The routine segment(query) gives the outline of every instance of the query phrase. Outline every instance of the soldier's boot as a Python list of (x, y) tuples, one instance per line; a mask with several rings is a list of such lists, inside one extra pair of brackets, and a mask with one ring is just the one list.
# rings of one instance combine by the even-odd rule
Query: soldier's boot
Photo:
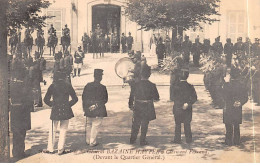
[(74, 69), (74, 76), (73, 77), (77, 76), (76, 75), (77, 69)]
[(80, 74), (81, 70), (79, 67), (78, 71), (78, 75), (80, 78)]

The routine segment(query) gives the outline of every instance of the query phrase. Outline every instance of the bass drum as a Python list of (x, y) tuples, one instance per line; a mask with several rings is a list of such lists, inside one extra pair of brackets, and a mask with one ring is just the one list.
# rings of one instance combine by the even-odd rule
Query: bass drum
[(123, 58), (119, 59), (115, 66), (115, 72), (118, 76), (119, 77), (123, 79), (125, 81), (123, 82), (128, 82), (128, 83), (132, 81), (133, 81), (133, 72), (130, 71), (133, 71), (135, 66), (133, 62), (130, 58), (126, 57)]

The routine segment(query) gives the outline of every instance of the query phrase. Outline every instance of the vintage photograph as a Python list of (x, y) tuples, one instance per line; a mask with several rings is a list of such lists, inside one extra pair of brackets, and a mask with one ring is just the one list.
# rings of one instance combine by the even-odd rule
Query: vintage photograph
[(260, 163), (260, 157), (260, 0), (0, 0), (0, 163)]

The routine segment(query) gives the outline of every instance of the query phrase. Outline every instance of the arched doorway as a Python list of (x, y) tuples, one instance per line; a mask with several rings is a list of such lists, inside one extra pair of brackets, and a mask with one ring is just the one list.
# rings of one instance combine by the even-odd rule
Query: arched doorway
[(116, 5), (106, 4), (100, 4), (92, 6), (92, 31), (94, 32), (96, 28), (97, 24), (99, 24), (101, 29), (104, 34), (108, 34), (111, 39), (112, 41), (113, 39), (112, 34), (117, 41), (116, 42), (117, 46), (115, 51), (119, 51), (120, 45), (120, 30), (121, 12), (121, 7)]

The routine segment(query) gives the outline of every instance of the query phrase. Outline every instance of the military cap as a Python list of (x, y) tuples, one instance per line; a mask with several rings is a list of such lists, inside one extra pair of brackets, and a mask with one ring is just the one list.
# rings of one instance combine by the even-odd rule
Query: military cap
[(242, 41), (242, 37), (238, 37), (237, 41), (238, 39), (238, 41)]
[(94, 76), (98, 76), (103, 75), (103, 69), (94, 69)]
[(259, 38), (255, 38), (255, 41), (259, 41)]

